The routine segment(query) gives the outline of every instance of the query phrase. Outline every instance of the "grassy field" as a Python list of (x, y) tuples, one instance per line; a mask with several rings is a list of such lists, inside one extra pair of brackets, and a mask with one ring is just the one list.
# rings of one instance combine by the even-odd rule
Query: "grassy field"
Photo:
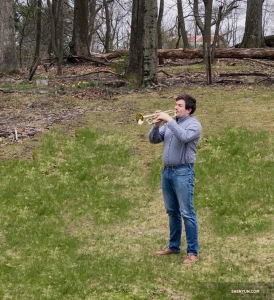
[[(1, 205), (0, 216), (0, 299), (24, 299), (67, 299), (115, 300), (126, 299), (138, 300), (155, 299), (185, 300), (238, 299), (274, 299), (273, 283), (274, 269), (273, 204), (274, 186), (273, 182), (274, 172), (274, 93), (273, 88), (225, 86), (176, 89), (164, 89), (160, 92), (130, 93), (115, 100), (103, 100), (92, 103), (99, 108), (86, 113), (75, 129), (73, 122), (53, 127), (36, 142), (35, 147), (25, 158), (7, 159), (0, 163), (0, 201)], [(182, 262), (185, 254), (163, 257), (156, 257), (153, 252), (164, 247), (168, 241), (168, 220), (164, 210), (160, 182), (162, 145), (150, 145), (147, 138), (150, 125), (137, 125), (134, 118), (137, 112), (150, 113), (158, 109), (173, 109), (175, 96), (186, 91), (198, 99), (196, 116), (203, 124), (203, 134), (197, 154), (196, 170), (195, 203), (199, 221), (200, 259), (195, 265), (184, 266)], [(32, 140), (20, 144), (15, 143), (2, 150), (21, 153)], [(185, 241), (181, 248), (185, 249)]]

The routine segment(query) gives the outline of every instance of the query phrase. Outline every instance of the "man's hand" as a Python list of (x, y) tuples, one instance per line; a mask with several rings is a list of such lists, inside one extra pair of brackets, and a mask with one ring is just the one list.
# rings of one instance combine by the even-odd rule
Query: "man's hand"
[[(159, 127), (161, 123), (161, 121), (168, 122), (174, 119), (168, 114), (164, 112), (156, 111), (154, 114), (153, 121), (155, 122), (154, 125), (155, 127)], [(157, 122), (158, 121), (160, 122)]]

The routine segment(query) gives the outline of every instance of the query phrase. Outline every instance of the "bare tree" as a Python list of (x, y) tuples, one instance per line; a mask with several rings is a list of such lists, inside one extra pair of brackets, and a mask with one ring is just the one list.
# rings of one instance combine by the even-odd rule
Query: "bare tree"
[(215, 30), (214, 39), (212, 47), (212, 59), (214, 59), (214, 55), (215, 51), (216, 48), (219, 43), (219, 33), (220, 25), (222, 17), (222, 13), (223, 7), (224, 6), (220, 5), (218, 10), (218, 14), (216, 24)]

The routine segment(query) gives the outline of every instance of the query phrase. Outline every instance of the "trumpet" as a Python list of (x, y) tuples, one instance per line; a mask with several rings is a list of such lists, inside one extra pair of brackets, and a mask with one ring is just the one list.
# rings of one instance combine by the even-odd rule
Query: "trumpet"
[[(155, 113), (147, 115), (142, 115), (141, 113), (137, 113), (136, 116), (136, 120), (139, 125), (142, 125), (145, 121), (149, 124), (154, 124), (160, 122), (162, 121), (160, 120), (153, 120), (153, 115), (154, 117)], [(163, 111), (164, 113), (171, 114), (173, 113), (175, 118), (175, 111), (173, 110), (166, 110), (168, 111)]]

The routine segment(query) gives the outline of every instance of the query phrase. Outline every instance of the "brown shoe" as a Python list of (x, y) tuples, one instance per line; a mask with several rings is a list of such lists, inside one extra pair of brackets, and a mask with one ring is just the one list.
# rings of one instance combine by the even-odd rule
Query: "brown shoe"
[(198, 261), (199, 257), (198, 259), (198, 255), (190, 254), (189, 253), (183, 262), (183, 264), (187, 264), (196, 263), (194, 262)]
[(169, 247), (165, 247), (163, 250), (155, 252), (155, 255), (165, 255), (172, 254), (176, 254), (179, 252), (176, 252), (172, 251)]

